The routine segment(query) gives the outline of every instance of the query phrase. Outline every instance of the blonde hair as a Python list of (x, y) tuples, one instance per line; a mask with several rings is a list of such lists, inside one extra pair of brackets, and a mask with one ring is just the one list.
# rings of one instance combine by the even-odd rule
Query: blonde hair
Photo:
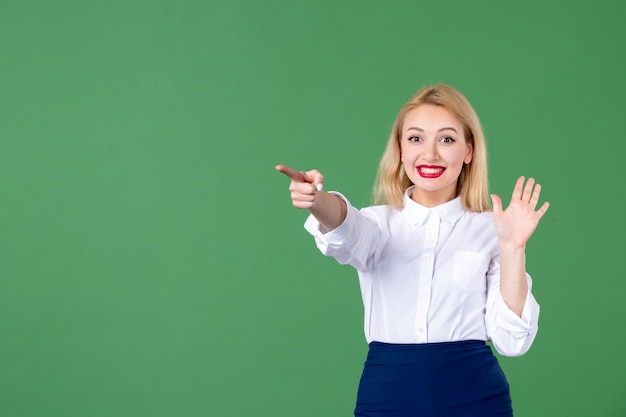
[(487, 155), (485, 140), (482, 128), (479, 119), (468, 100), (459, 91), (448, 85), (441, 85), (423, 87), (402, 107), (395, 121), (384, 152), (380, 162), (374, 188), (374, 200), (376, 204), (386, 204), (399, 208), (403, 207), (404, 192), (412, 183), (404, 170), (401, 160), (400, 142), (402, 135), (402, 129), (407, 113), (423, 104), (430, 104), (444, 107), (463, 124), (465, 141), (473, 147), (473, 157), (469, 164), (465, 164), (460, 174), (457, 186), (457, 194), (460, 198), (462, 204), (468, 211), (475, 212), (489, 211), (491, 207), (488, 194)]

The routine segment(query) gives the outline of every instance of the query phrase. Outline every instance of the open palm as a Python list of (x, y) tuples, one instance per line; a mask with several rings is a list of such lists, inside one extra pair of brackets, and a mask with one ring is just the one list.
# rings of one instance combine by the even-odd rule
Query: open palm
[(503, 242), (507, 242), (520, 247), (524, 247), (536, 228), (540, 220), (548, 209), (550, 203), (546, 202), (537, 210), (536, 209), (539, 199), (541, 187), (533, 178), (529, 178), (524, 186), (525, 179), (522, 175), (517, 181), (514, 188), (510, 204), (504, 211), (502, 208), (502, 201), (500, 197), (494, 194), (492, 195), (493, 209), (493, 221), (497, 236)]

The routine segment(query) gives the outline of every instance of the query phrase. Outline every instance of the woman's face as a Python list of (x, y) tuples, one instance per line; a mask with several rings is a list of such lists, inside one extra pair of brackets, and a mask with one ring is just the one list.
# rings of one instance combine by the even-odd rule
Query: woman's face
[(472, 160), (473, 148), (465, 141), (463, 124), (444, 107), (428, 104), (423, 104), (407, 113), (402, 128), (402, 136), (400, 141), (401, 153), (401, 161), (409, 178), (415, 186), (412, 199), (423, 206), (432, 207), (442, 204), (455, 198), (457, 194), (457, 182), (464, 163), (468, 164)]

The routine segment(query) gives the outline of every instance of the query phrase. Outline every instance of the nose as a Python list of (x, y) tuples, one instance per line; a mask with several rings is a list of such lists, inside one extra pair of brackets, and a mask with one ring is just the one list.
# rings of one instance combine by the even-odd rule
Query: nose
[(434, 161), (438, 159), (437, 145), (435, 140), (429, 140), (424, 144), (422, 156), (427, 161)]

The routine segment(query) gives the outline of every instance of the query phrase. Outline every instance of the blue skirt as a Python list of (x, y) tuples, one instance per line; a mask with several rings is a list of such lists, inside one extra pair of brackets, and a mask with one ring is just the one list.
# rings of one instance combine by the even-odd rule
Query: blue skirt
[(369, 351), (359, 386), (355, 412), (355, 416), (364, 417), (513, 417), (508, 382), (489, 346), (483, 341), (462, 341), (458, 342), (420, 344), (392, 344), (373, 342), (369, 344)]

